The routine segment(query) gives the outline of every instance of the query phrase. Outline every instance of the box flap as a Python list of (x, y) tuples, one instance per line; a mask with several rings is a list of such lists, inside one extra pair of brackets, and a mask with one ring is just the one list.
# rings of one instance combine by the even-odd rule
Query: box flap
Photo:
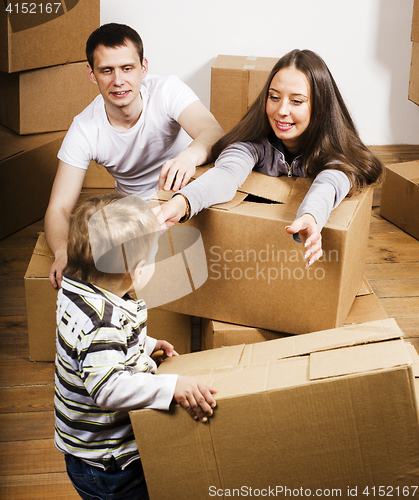
[(397, 339), (403, 337), (403, 333), (398, 326), (394, 319), (387, 319), (355, 325), (349, 325), (344, 327), (282, 338), (255, 344), (246, 345), (241, 360), (242, 365), (258, 363), (279, 359), (310, 354), (316, 352), (363, 344), (379, 342), (384, 340)]
[(404, 162), (385, 166), (387, 167), (385, 168), (391, 170), (415, 184), (419, 184), (419, 161), (412, 161), (410, 162)]
[(32, 256), (25, 274), (25, 279), (32, 278), (48, 278), (51, 266), (54, 258), (54, 254), (48, 246), (44, 232), (40, 232)]
[(389, 369), (401, 366), (412, 366), (412, 361), (409, 352), (403, 339), (398, 339), (385, 342), (374, 343), (366, 345), (359, 345), (320, 352), (310, 353), (310, 380), (315, 380), (372, 371), (376, 370)]
[(38, 232), (39, 236), (35, 246), (34, 253), (38, 255), (53, 257), (54, 257), (54, 255), (47, 242), (46, 237), (44, 232)]
[[(279, 203), (287, 203), (290, 194), (294, 187), (296, 181), (302, 182), (311, 183), (308, 179), (304, 179), (293, 177), (290, 178), (286, 176), (274, 177), (253, 171), (238, 190), (238, 192), (248, 194), (266, 199), (267, 200)], [(208, 165), (197, 167), (193, 179), (197, 178), (213, 167), (213, 163)], [(222, 208), (227, 209), (225, 206), (229, 203), (216, 205)], [(305, 192), (306, 192), (309, 186), (304, 186)]]
[(215, 349), (187, 354), (166, 359), (158, 368), (157, 373), (173, 373), (185, 375), (195, 374), (205, 372), (209, 372), (214, 369), (219, 368), (225, 368), (236, 367), (240, 365), (244, 347), (244, 345), (236, 345), (234, 346), (224, 347), (220, 349)]

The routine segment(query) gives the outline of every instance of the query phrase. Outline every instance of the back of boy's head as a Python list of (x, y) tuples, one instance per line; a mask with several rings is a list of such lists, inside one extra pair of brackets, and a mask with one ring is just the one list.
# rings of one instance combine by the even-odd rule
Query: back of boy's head
[(160, 233), (160, 226), (156, 217), (149, 207), (147, 203), (135, 195), (125, 196), (118, 193), (112, 193), (89, 199), (78, 206), (71, 217), (67, 250), (67, 265), (64, 270), (65, 274), (77, 279), (88, 282), (121, 279), (137, 265), (140, 261), (148, 259)]

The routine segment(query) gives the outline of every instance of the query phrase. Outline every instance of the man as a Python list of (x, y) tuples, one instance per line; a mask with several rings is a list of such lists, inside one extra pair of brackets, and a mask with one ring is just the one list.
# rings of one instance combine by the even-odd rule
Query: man
[(100, 95), (79, 115), (75, 117), (58, 154), (59, 164), (45, 218), (45, 230), (48, 243), (55, 256), (49, 278), (54, 287), (60, 286), (63, 270), (67, 261), (67, 242), (70, 216), (78, 200), (88, 165), (92, 159), (105, 166), (115, 179), (117, 191), (127, 194), (137, 194), (146, 200), (159, 189), (176, 191), (186, 185), (195, 172), (195, 167), (209, 160), (211, 147), (223, 134), (221, 127), (192, 91), (175, 76), (166, 77), (148, 76), (148, 62), (143, 56), (142, 40), (136, 31), (125, 25), (111, 23), (100, 27), (91, 34), (86, 45), (88, 76), (93, 83), (98, 85)]

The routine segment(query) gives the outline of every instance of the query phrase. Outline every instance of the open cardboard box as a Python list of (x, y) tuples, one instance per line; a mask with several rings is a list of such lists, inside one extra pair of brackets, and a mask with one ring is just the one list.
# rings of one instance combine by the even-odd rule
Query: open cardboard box
[[(292, 334), (287, 334), (273, 331), (221, 322), (207, 319), (203, 319), (201, 327), (201, 350), (211, 349), (228, 346), (243, 344), (251, 344), (290, 336)], [(348, 315), (343, 325), (350, 325), (385, 319), (389, 318), (384, 309), (375, 295), (368, 281), (364, 278), (362, 285), (356, 296)]]
[[(187, 222), (186, 226), (197, 228), (200, 232), (206, 254), (208, 276), (204, 284), (182, 298), (164, 304), (164, 309), (225, 322), (295, 334), (342, 326), (347, 316), (363, 280), (371, 214), (372, 188), (367, 189), (357, 196), (344, 200), (331, 214), (322, 232), (324, 256), (308, 269), (304, 260), (304, 247), (286, 233), (285, 227), (294, 220), (298, 207), (311, 184), (311, 180), (302, 178), (272, 177), (252, 172), (231, 202), (204, 210)], [(174, 254), (184, 254), (192, 277), (207, 271), (197, 264), (186, 248), (184, 239), (175, 232), (171, 235), (160, 237), (155, 275), (141, 293), (146, 301), (164, 287), (176, 286), (176, 279), (168, 275), (166, 267), (158, 264), (170, 251)], [(159, 192), (158, 197), (162, 200), (171, 194)], [(248, 194), (259, 196), (256, 202), (248, 198)], [(201, 174), (207, 167), (197, 169)]]
[(277, 61), (277, 58), (265, 57), (218, 55), (211, 69), (211, 89), (210, 110), (217, 120), (225, 132), (231, 129), (243, 116), (259, 94), (263, 87), (271, 70)]
[(35, 3), (7, 2), (8, 11), (6, 8), (6, 2), (2, 2), (0, 13), (0, 70), (9, 73), (85, 60), (85, 45), (90, 33), (100, 26), (100, 0), (62, 0), (58, 2), (39, 2)]
[[(11, 129), (20, 134), (33, 134), (54, 131), (67, 130), (70, 126), (74, 117), (82, 111), (98, 94), (98, 87), (89, 80), (86, 67), (87, 61), (10, 74), (0, 72), (0, 91), (3, 96), (7, 95), (7, 99), (3, 99), (0, 105), (0, 122)], [(46, 99), (39, 99), (41, 95), (49, 97)]]
[(402, 333), (393, 318), (381, 321), (247, 345), (241, 345), (189, 354), (164, 361), (157, 373), (175, 373), (194, 376), (217, 389), (217, 408), (206, 424), (194, 421), (183, 408), (174, 404), (169, 411), (144, 409), (131, 411), (130, 415), (143, 466), (151, 500), (193, 500), (215, 496), (223, 499), (232, 496), (267, 496), (270, 487), (281, 498), (288, 496), (315, 496), (317, 490), (323, 494), (342, 498), (361, 497), (380, 488), (395, 493), (397, 488), (413, 497), (418, 494), (419, 474), (419, 419), (417, 394), (418, 356), (414, 348), (402, 339)]
[[(40, 233), (32, 256), (25, 275), (25, 287), (29, 345), (29, 356), (32, 361), (55, 361), (56, 310), (57, 290), (52, 287), (48, 278), (53, 259), (53, 254), (48, 245), (44, 233)], [(191, 352), (192, 318), (186, 315), (167, 311), (154, 309), (148, 310), (147, 331), (151, 337), (168, 341), (174, 345), (177, 352), (182, 354)]]
[(380, 211), (380, 215), (388, 220), (415, 238), (419, 240), (419, 161), (411, 161), (386, 166), (386, 174), (382, 189)]
[(57, 132), (21, 137), (5, 127), (0, 126), (0, 174), (2, 180), (0, 190), (0, 239), (5, 237), (44, 217), (57, 167), (57, 154), (64, 136), (64, 132)]

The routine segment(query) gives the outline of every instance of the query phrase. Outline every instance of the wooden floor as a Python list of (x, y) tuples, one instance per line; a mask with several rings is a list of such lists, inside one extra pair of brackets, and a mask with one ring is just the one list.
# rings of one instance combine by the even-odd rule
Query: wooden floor
[[(43, 230), (43, 221), (39, 221), (0, 242), (0, 499), (16, 500), (73, 499), (79, 498), (66, 477), (63, 456), (55, 450), (53, 442), (54, 419), (53, 414), (53, 384), (54, 368), (52, 363), (29, 362), (24, 287), (23, 278), (39, 232)], [(419, 242), (379, 216), (376, 206), (372, 211), (367, 263), (365, 275), (388, 315), (395, 318), (402, 329), (419, 351)], [(419, 146), (388, 146), (372, 148), (385, 164), (419, 159)], [(377, 189), (373, 204), (379, 204), (380, 193)]]

